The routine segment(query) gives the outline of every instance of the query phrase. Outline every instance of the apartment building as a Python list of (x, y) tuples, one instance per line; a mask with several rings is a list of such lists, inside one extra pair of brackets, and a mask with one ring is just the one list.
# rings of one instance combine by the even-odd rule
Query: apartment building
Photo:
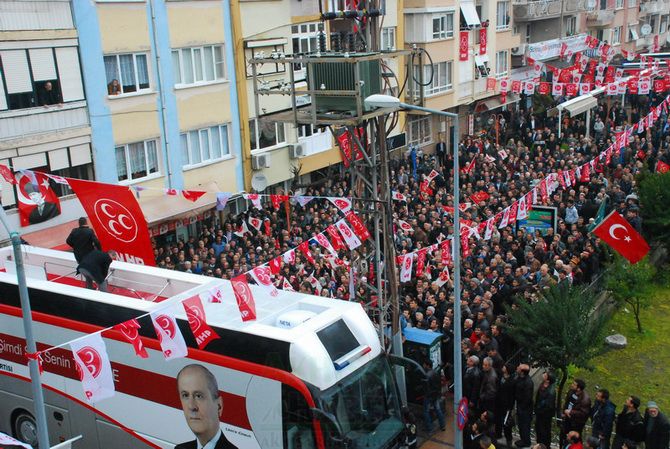
[(633, 36), (636, 40), (637, 47), (641, 51), (653, 52), (660, 49), (667, 48), (670, 43), (670, 1), (652, 0), (641, 0), (639, 7), (639, 17), (636, 29), (637, 33)]
[[(188, 226), (193, 226), (205, 210), (214, 208), (216, 191), (236, 192), (244, 188), (240, 146), (241, 138), (236, 90), (229, 3), (221, 1), (126, 1), (98, 0), (71, 2), (79, 38), (86, 97), (89, 105), (96, 179), (103, 182), (134, 186), (143, 189), (139, 197), (150, 228), (160, 234), (175, 231), (177, 236), (186, 234)], [(203, 190), (210, 192), (195, 204), (178, 197), (168, 197), (162, 192), (164, 188)]]
[[(468, 132), (475, 113), (496, 110), (504, 106), (500, 101), (497, 91), (487, 89), (487, 77), (504, 78), (510, 76), (512, 49), (519, 47), (519, 36), (513, 33), (512, 12), (512, 3), (508, 0), (453, 0), (445, 2), (430, 0), (406, 0), (404, 6), (406, 46), (420, 48), (420, 53), (413, 58), (413, 89), (408, 93), (414, 102), (422, 102), (427, 107), (457, 113), (461, 116), (461, 132)], [(451, 133), (442, 117), (413, 115), (407, 119), (408, 143), (420, 146), (430, 146), (440, 140), (448, 141)], [(510, 95), (508, 103), (514, 100)]]
[[(78, 46), (78, 35), (68, 1), (4, 1), (0, 2), (0, 163), (16, 170), (27, 169), (93, 180), (94, 170), (91, 148), (91, 130), (82, 80)], [(25, 234), (66, 223), (81, 215), (77, 201), (72, 201), (71, 192), (64, 186), (54, 185), (55, 192), (61, 197), (61, 214), (47, 223), (33, 224), (21, 230)], [(20, 228), (16, 206), (18, 198), (16, 187), (2, 179), (2, 204), (8, 211), (11, 227)], [(0, 235), (7, 237), (5, 230), (0, 229)]]

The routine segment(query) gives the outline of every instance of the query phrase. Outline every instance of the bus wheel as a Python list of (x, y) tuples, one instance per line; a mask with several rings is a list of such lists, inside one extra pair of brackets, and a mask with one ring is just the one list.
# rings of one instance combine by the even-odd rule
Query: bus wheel
[(13, 426), (14, 430), (15, 438), (32, 446), (37, 448), (38, 444), (37, 431), (37, 426), (34, 418), (29, 412), (22, 411), (16, 415)]

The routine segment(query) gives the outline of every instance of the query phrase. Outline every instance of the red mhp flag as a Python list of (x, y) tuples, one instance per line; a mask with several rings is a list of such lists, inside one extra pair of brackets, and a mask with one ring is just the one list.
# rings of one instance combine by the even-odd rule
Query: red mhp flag
[(350, 224), (352, 225), (354, 233), (358, 236), (361, 241), (364, 241), (370, 238), (370, 234), (368, 230), (360, 218), (350, 209), (345, 215)]
[(252, 269), (249, 273), (258, 285), (264, 288), (269, 295), (273, 297), (277, 297), (279, 293), (274, 284), (271, 269), (266, 266), (260, 266)]
[(427, 248), (421, 248), (417, 253), (417, 263), (416, 274), (417, 278), (419, 278), (423, 276), (425, 267), (425, 262), (427, 254)]
[(113, 328), (121, 333), (126, 340), (133, 345), (136, 355), (142, 358), (148, 358), (148, 354), (140, 337), (138, 331), (141, 327), (139, 323), (136, 319), (132, 319), (116, 325)]
[(154, 311), (150, 315), (165, 359), (170, 360), (187, 356), (188, 350), (181, 332), (178, 326), (172, 310), (170, 309)]
[(270, 220), (266, 218), (264, 221), (264, 225), (265, 235), (269, 237), (273, 236), (272, 235), (271, 228), (271, 224)]
[(255, 302), (251, 291), (247, 281), (246, 274), (241, 274), (231, 280), (231, 283), (241, 316), (242, 321), (244, 322), (256, 319), (256, 315)]
[(136, 198), (128, 186), (113, 185), (75, 179), (70, 179), (69, 184), (81, 203), (102, 246), (106, 250), (117, 250), (119, 260), (143, 265), (156, 266), (146, 221)]
[(77, 370), (83, 387), (85, 396), (88, 401), (92, 403), (114, 396), (115, 391), (114, 380), (112, 372), (110, 360), (108, 356), (105, 344), (100, 333), (93, 333), (70, 343)]
[(343, 237), (346, 243), (350, 250), (353, 250), (360, 246), (362, 243), (355, 233), (354, 233), (348, 225), (345, 219), (342, 219), (335, 223), (337, 229)]
[(332, 242), (331, 243), (335, 251), (338, 251), (345, 248), (344, 242), (343, 242), (339, 233), (334, 225), (329, 225), (326, 230), (331, 238)]
[(446, 266), (452, 261), (452, 254), (451, 239), (446, 239), (440, 243), (441, 257), (441, 263)]
[(294, 289), (288, 280), (284, 277), (282, 281), (282, 289), (285, 291), (291, 291), (291, 292), (295, 291)]
[(284, 262), (292, 265), (294, 264), (296, 259), (295, 250), (291, 249), (282, 255)]
[(42, 173), (22, 170), (16, 176), (18, 203), (18, 207), (20, 218), (20, 225), (23, 227), (30, 225), (44, 222), (60, 215), (61, 211), (59, 199), (50, 186), (48, 177)]
[(320, 233), (315, 236), (316, 241), (328, 251), (332, 256), (337, 257), (338, 255), (328, 239), (323, 233)]
[(198, 346), (200, 349), (204, 349), (210, 342), (221, 337), (206, 323), (206, 316), (202, 302), (199, 295), (195, 295), (181, 302), (188, 319), (188, 323)]
[(10, 183), (11, 184), (17, 184), (17, 181), (14, 175), (8, 167), (4, 165), (0, 164), (0, 174), (6, 182)]
[(618, 252), (632, 264), (634, 264), (641, 260), (649, 251), (649, 246), (642, 236), (630, 225), (626, 219), (617, 212), (613, 210), (592, 232)]
[(205, 191), (187, 190), (182, 190), (182, 196), (186, 199), (192, 202), (196, 202), (199, 199), (206, 193)]
[(310, 251), (309, 246), (309, 241), (304, 241), (304, 242), (300, 244), (297, 248), (312, 265), (316, 265), (316, 262)]
[(272, 274), (275, 275), (279, 273), (281, 269), (281, 256), (280, 258), (279, 256), (272, 259), (268, 262), (268, 265)]
[(333, 203), (339, 210), (346, 214), (347, 212), (351, 210), (352, 206), (352, 202), (351, 199), (340, 197), (328, 197), (329, 201)]
[(450, 279), (449, 271), (447, 266), (445, 266), (443, 270), (440, 273), (438, 277), (433, 283), (438, 285), (437, 286), (441, 288), (444, 284), (448, 282)]
[(657, 163), (656, 170), (657, 172), (662, 174), (668, 172), (670, 169), (670, 165), (664, 162), (659, 160)]
[(236, 231), (232, 232), (239, 237), (243, 237), (245, 234), (249, 232), (248, 226), (247, 226), (246, 222), (243, 221)]
[(414, 256), (414, 253), (409, 253), (402, 256), (402, 261), (400, 275), (400, 282), (407, 282), (411, 281), (412, 268)]

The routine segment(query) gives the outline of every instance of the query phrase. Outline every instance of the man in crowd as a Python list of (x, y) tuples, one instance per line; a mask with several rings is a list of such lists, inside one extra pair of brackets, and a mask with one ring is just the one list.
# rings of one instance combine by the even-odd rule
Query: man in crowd
[(599, 449), (609, 449), (615, 416), (615, 405), (609, 400), (609, 391), (606, 389), (600, 389), (596, 394), (595, 401), (591, 412), (592, 428), (592, 436), (598, 438), (599, 444)]
[(621, 449), (627, 439), (628, 440), (636, 443), (643, 442), (645, 438), (645, 429), (643, 420), (639, 412), (640, 400), (637, 396), (629, 396), (626, 401), (622, 410), (617, 417), (616, 422), (616, 434), (612, 445), (613, 449)]
[(566, 437), (569, 432), (574, 431), (581, 435), (587, 420), (590, 415), (591, 409), (591, 400), (588, 394), (585, 390), (586, 386), (585, 382), (581, 379), (574, 379), (574, 380), (565, 398), (562, 415), (561, 436), (561, 445), (565, 444)]

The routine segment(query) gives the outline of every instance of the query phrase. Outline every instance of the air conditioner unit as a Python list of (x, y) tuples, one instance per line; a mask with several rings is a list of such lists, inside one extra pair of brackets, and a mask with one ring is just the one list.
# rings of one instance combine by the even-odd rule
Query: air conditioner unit
[(517, 56), (523, 56), (525, 53), (526, 49), (526, 45), (524, 44), (523, 44), (518, 47), (512, 48), (511, 53), (512, 55)]
[(269, 168), (270, 166), (270, 155), (268, 154), (261, 154), (257, 155), (252, 155), (252, 169), (256, 170), (260, 170), (264, 168)]
[(305, 148), (303, 144), (294, 144), (289, 147), (289, 157), (292, 159), (297, 159), (302, 157), (305, 156)]

